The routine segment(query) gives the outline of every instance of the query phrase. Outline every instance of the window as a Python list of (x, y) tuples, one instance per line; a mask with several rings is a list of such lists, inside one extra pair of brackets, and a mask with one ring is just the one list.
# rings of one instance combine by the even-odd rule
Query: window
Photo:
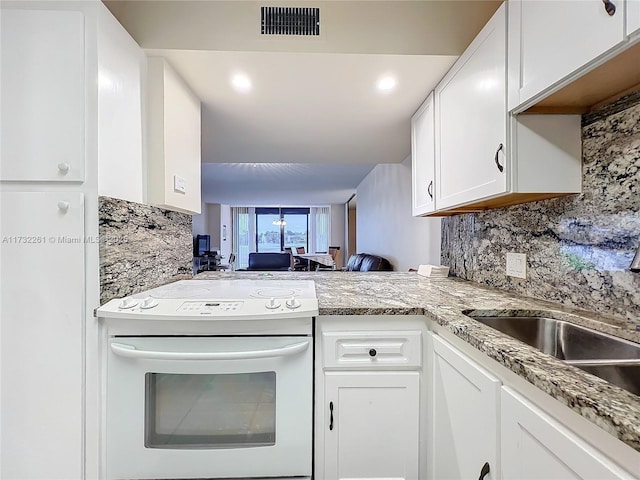
[[(256, 252), (282, 252), (286, 246), (293, 248), (303, 246), (307, 252), (309, 249), (309, 208), (256, 208)], [(284, 224), (278, 224), (279, 220), (284, 220)]]

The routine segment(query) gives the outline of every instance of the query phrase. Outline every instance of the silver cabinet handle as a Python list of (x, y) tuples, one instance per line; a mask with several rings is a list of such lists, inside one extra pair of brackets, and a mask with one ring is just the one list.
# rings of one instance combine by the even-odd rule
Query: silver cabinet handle
[(66, 201), (59, 201), (57, 205), (58, 209), (63, 213), (69, 212), (68, 211), (70, 207), (70, 203)]
[(433, 199), (433, 180), (431, 180), (428, 186), (427, 191), (428, 194), (431, 199)]
[(62, 162), (57, 165), (58, 169), (61, 174), (66, 175), (70, 170), (70, 164), (66, 162)]
[(113, 353), (119, 356), (130, 358), (136, 358), (162, 360), (237, 360), (246, 359), (265, 358), (294, 355), (303, 351), (309, 347), (309, 341), (298, 343), (275, 349), (232, 352), (175, 352), (157, 351), (139, 350), (134, 346), (121, 343), (113, 342), (109, 345)]

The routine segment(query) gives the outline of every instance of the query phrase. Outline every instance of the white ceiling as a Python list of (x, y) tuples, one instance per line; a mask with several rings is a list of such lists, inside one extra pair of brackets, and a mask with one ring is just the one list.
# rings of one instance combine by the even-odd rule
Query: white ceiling
[[(163, 55), (202, 101), (203, 198), (210, 203), (273, 205), (319, 204), (345, 202), (374, 164), (402, 162), (410, 153), (410, 117), (501, 2), (493, 1), (363, 1), (296, 2), (321, 7), (321, 38), (264, 38), (256, 33), (261, 3), (250, 1), (146, 1), (105, 2), (148, 55)], [(244, 94), (236, 92), (229, 83), (234, 72), (250, 76), (254, 90)], [(393, 92), (381, 93), (374, 87), (380, 75), (392, 74), (399, 82)], [(267, 5), (291, 6), (287, 2), (275, 1)], [(235, 163), (249, 163), (251, 168), (228, 165)]]
[(341, 164), (261, 163), (251, 164), (209, 163), (202, 166), (203, 181), (208, 187), (203, 194), (203, 200), (207, 203), (219, 203), (240, 206), (315, 206), (346, 202), (354, 192), (354, 187), (376, 166), (369, 164)]

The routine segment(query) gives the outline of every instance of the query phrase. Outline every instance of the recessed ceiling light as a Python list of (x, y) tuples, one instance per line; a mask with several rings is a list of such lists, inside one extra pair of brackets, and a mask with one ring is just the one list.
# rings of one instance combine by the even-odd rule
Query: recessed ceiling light
[(231, 80), (232, 85), (235, 90), (242, 93), (248, 93), (252, 88), (252, 83), (249, 77), (245, 75), (241, 74), (234, 74)]
[(377, 88), (381, 91), (385, 92), (394, 89), (397, 83), (396, 79), (393, 77), (389, 76), (385, 76), (385, 77), (380, 78), (377, 83)]

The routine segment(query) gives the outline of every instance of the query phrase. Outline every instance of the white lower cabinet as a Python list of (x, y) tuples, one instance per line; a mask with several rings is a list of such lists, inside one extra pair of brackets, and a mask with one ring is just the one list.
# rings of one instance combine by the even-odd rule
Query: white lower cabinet
[(501, 384), (499, 380), (438, 336), (432, 335), (433, 350), (430, 373), (432, 381), (429, 450), (429, 478), (438, 480), (479, 478), (485, 480), (500, 479), (498, 457), (499, 446), (498, 439), (499, 397)]
[(416, 372), (360, 372), (356, 373), (330, 372), (325, 375), (325, 407), (329, 420), (324, 436), (325, 440), (325, 479), (418, 479), (419, 435), (419, 392), (420, 374)]
[(630, 479), (634, 477), (621, 469), (580, 438), (508, 387), (503, 387), (501, 402), (502, 406), (501, 427), (502, 478), (506, 480), (541, 479), (591, 479), (595, 480), (614, 479)]
[(85, 249), (84, 226), (84, 195), (79, 191), (60, 192), (4, 192), (0, 195), (2, 238), (0, 246), (0, 280), (1, 290), (0, 359), (2, 388), (0, 397), (2, 428), (0, 479), (78, 479), (83, 477), (83, 360), (82, 333), (84, 329), (84, 275)]
[(426, 478), (426, 384), (423, 373), (423, 353), (427, 335), (426, 324), (421, 316), (363, 316), (320, 316), (316, 322), (315, 425), (315, 455), (314, 478), (321, 480), (353, 480), (357, 479), (380, 480), (417, 480)]

